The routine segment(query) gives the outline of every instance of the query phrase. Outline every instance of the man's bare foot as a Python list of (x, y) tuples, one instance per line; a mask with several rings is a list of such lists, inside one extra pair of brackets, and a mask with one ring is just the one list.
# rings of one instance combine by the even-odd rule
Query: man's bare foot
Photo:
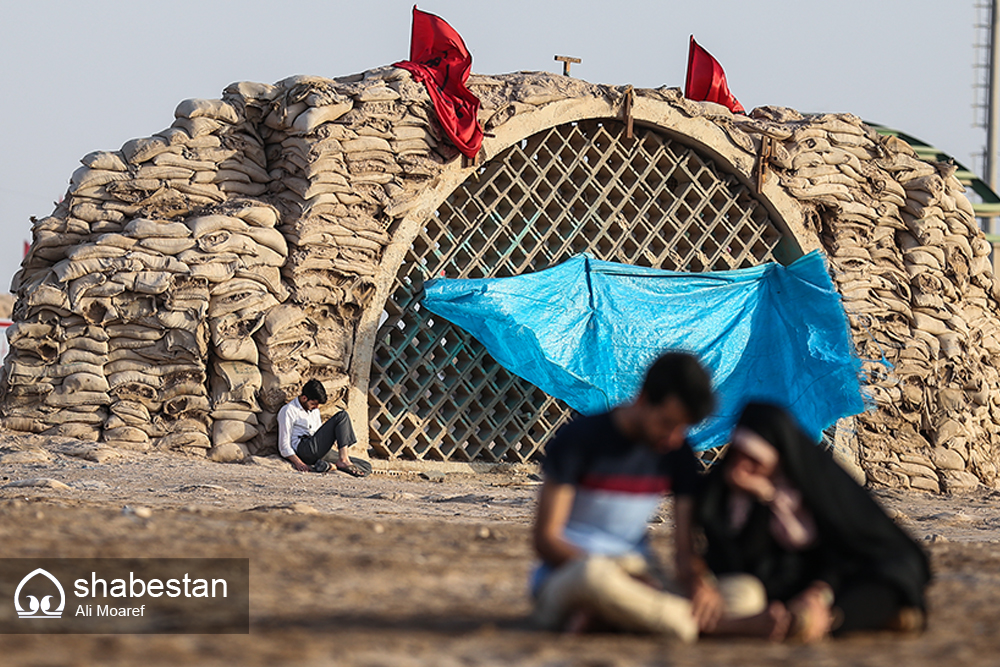
[(797, 600), (790, 606), (791, 614), (793, 618), (788, 634), (788, 639), (808, 644), (819, 642), (829, 634), (833, 623), (833, 614), (830, 606), (817, 596), (807, 596)]

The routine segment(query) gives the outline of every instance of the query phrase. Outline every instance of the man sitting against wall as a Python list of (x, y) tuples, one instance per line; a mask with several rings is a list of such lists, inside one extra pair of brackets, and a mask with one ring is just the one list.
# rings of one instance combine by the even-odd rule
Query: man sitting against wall
[(348, 456), (348, 449), (357, 441), (347, 411), (340, 410), (323, 423), (318, 407), (326, 402), (327, 394), (321, 382), (312, 378), (303, 387), (300, 395), (283, 406), (278, 413), (278, 446), (280, 455), (290, 461), (295, 469), (302, 472), (327, 472), (335, 467), (324, 459), (336, 443), (339, 457), (335, 464), (337, 469), (356, 477), (364, 477), (367, 473)]

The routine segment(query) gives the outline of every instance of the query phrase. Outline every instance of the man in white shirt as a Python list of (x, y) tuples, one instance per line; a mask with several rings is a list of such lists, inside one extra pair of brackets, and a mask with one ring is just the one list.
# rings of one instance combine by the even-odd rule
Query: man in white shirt
[(327, 472), (332, 468), (331, 464), (323, 459), (336, 442), (339, 452), (336, 468), (355, 477), (364, 477), (366, 473), (353, 462), (348, 455), (348, 448), (357, 441), (348, 415), (342, 409), (323, 423), (318, 409), (327, 399), (326, 391), (321, 382), (313, 378), (303, 386), (301, 394), (282, 407), (278, 414), (278, 446), (280, 455), (290, 461), (297, 471)]

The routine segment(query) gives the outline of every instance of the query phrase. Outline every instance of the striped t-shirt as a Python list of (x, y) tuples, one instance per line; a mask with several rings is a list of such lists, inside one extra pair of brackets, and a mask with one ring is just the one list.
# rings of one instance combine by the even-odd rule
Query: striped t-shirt
[(562, 428), (547, 447), (542, 469), (547, 480), (574, 485), (576, 489), (572, 509), (564, 533), (566, 539), (589, 554), (618, 555), (634, 551), (644, 552), (647, 524), (665, 494), (693, 495), (698, 479), (698, 464), (687, 441), (680, 449), (662, 454), (643, 442), (630, 440), (618, 430), (609, 413), (579, 418)]

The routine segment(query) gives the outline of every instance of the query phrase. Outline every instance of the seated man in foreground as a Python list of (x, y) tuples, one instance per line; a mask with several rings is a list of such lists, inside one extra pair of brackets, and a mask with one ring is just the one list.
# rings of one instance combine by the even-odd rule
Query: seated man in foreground
[[(693, 355), (669, 352), (656, 360), (648, 371), (637, 399), (603, 414), (579, 418), (564, 427), (548, 445), (543, 465), (544, 481), (538, 503), (534, 533), (535, 549), (543, 562), (534, 575), (532, 588), (536, 603), (533, 619), (541, 628), (577, 631), (595, 627), (655, 633), (693, 642), (701, 629), (713, 628), (726, 607), (717, 589), (704, 579), (705, 570), (692, 548), (693, 497), (698, 480), (698, 464), (686, 438), (688, 428), (704, 419), (715, 407), (710, 377)], [(668, 582), (658, 574), (648, 554), (647, 523), (666, 492), (674, 492), (676, 582)]]
[(323, 459), (336, 442), (339, 452), (336, 468), (355, 477), (364, 477), (366, 473), (353, 462), (348, 454), (349, 447), (357, 441), (348, 414), (342, 409), (323, 423), (318, 407), (326, 402), (327, 394), (321, 382), (313, 378), (305, 383), (299, 396), (293, 399), (281, 408), (278, 414), (278, 446), (280, 455), (290, 461), (297, 471), (327, 472), (332, 468), (331, 464)]

